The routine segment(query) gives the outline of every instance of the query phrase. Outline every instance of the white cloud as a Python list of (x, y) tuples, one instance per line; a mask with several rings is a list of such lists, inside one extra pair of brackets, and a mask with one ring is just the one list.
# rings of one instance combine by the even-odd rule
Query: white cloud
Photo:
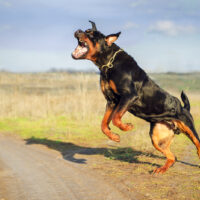
[(155, 32), (160, 33), (171, 36), (176, 36), (182, 34), (191, 34), (196, 32), (196, 28), (194, 26), (190, 25), (183, 26), (175, 24), (173, 21), (167, 20), (159, 20), (161, 21), (157, 21), (154, 25), (150, 26), (149, 30), (151, 31), (149, 32)]

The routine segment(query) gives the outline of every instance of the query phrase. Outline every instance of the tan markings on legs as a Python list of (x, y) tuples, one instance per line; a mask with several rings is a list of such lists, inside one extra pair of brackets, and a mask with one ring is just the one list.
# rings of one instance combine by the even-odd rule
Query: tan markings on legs
[(108, 82), (101, 80), (100, 83), (102, 92), (105, 93), (105, 90), (110, 89), (110, 87), (108, 83)]
[(115, 93), (117, 94), (118, 93), (117, 88), (114, 82), (115, 81), (110, 80), (109, 83), (109, 84), (111, 88), (114, 92)]
[(170, 146), (173, 140), (174, 134), (173, 130), (169, 129), (169, 128), (166, 124), (162, 123), (157, 123), (154, 127), (152, 131), (152, 142), (155, 148), (166, 156), (167, 160), (165, 164), (161, 167), (154, 170), (154, 173), (163, 173), (167, 171), (169, 167), (171, 167), (175, 161), (175, 157), (171, 151), (170, 150)]
[(102, 79), (100, 82), (102, 92), (104, 93), (105, 91), (105, 83)]
[(191, 129), (182, 122), (177, 120), (175, 121), (174, 119), (173, 123), (174, 122), (176, 126), (178, 126), (179, 129), (184, 133), (188, 135), (191, 140), (195, 145), (197, 149), (197, 152), (200, 159), (200, 143), (199, 141), (195, 136)]
[(115, 134), (110, 131), (109, 124), (111, 120), (113, 112), (113, 108), (111, 108), (107, 106), (106, 111), (104, 115), (104, 117), (102, 121), (101, 128), (103, 133), (106, 135), (112, 140), (116, 142), (120, 142), (120, 138), (118, 134)]
[(122, 110), (118, 112), (115, 112), (113, 115), (112, 122), (114, 123), (112, 124), (124, 131), (128, 131), (134, 128), (134, 126), (130, 123), (122, 123), (121, 119), (123, 115), (124, 115), (127, 110), (125, 109)]

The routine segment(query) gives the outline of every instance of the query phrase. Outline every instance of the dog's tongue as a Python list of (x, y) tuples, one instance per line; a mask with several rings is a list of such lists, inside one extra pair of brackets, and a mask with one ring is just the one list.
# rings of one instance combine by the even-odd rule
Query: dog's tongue
[(72, 54), (74, 58), (78, 58), (77, 59), (82, 57), (85, 53), (87, 53), (88, 50), (87, 47), (83, 47), (79, 45), (78, 45), (75, 50), (74, 50)]

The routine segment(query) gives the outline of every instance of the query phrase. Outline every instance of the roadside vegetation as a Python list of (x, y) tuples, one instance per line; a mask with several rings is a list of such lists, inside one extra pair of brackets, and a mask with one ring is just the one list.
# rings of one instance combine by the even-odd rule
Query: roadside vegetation
[[(98, 74), (89, 74), (80, 73), (76, 74), (66, 73), (44, 73), (20, 74), (1, 72), (0, 77), (0, 134), (8, 134), (17, 135), (30, 142), (43, 144), (54, 149), (58, 150), (64, 154), (68, 148), (65, 144), (73, 144), (73, 148), (78, 149), (96, 148), (94, 155), (100, 163), (94, 163), (90, 165), (91, 168), (104, 175), (112, 176), (113, 180), (124, 181), (130, 193), (134, 187), (138, 189), (140, 193), (144, 194), (146, 199), (200, 199), (200, 175), (199, 162), (194, 145), (183, 134), (176, 136), (172, 148), (178, 160), (174, 167), (169, 170), (162, 178), (156, 178), (150, 175), (151, 171), (157, 166), (163, 165), (165, 161), (163, 156), (155, 150), (151, 143), (149, 135), (149, 124), (146, 122), (127, 113), (122, 120), (130, 122), (135, 126), (134, 130), (127, 133), (122, 132), (111, 125), (112, 130), (120, 134), (121, 138), (121, 143), (117, 144), (109, 140), (102, 133), (100, 128), (101, 120), (103, 116), (106, 102), (100, 90)], [(190, 99), (193, 115), (198, 133), (200, 133), (200, 73), (188, 74), (180, 74), (169, 73), (165, 74), (150, 74), (151, 77), (161, 86), (180, 99), (180, 94), (183, 89)]]

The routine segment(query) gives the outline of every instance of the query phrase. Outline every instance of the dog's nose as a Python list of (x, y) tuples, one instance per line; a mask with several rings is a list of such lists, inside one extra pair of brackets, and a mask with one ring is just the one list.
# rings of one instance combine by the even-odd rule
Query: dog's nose
[(83, 31), (79, 29), (79, 30), (76, 31), (74, 35), (75, 37), (79, 37), (83, 32)]

